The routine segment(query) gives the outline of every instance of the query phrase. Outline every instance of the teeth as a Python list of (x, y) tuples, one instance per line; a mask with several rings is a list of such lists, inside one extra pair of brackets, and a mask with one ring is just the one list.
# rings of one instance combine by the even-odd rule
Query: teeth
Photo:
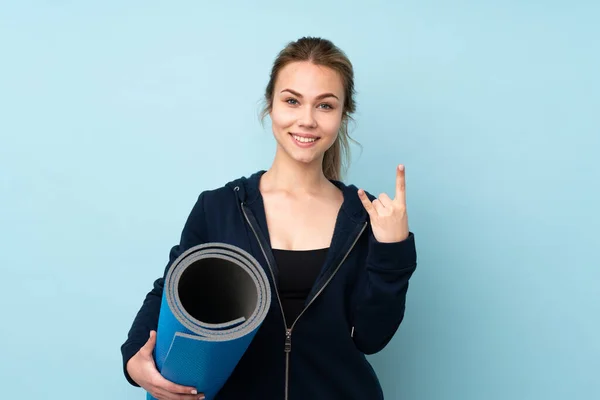
[(294, 135), (293, 134), (294, 139), (300, 142), (304, 143), (308, 143), (316, 141), (316, 138), (307, 138)]

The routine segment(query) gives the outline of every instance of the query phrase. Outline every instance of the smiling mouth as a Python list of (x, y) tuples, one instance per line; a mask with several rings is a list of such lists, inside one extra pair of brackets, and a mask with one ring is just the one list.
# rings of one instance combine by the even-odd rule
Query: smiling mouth
[(320, 139), (318, 138), (320, 137), (307, 137), (296, 135), (292, 133), (289, 134), (298, 142), (303, 143), (313, 143)]

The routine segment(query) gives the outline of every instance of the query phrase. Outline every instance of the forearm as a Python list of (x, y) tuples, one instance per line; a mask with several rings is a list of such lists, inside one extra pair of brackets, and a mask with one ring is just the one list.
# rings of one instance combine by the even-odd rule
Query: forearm
[(414, 236), (411, 232), (406, 240), (394, 243), (378, 243), (371, 234), (369, 241), (369, 249), (365, 269), (362, 274), (358, 304), (355, 309), (353, 337), (358, 349), (366, 354), (373, 354), (383, 349), (393, 337), (404, 317), (406, 298), (409, 284), (409, 280), (416, 268), (416, 253)]
[(163, 289), (164, 278), (159, 278), (154, 283), (153, 288), (146, 296), (129, 330), (126, 340), (121, 347), (124, 373), (128, 381), (133, 385), (138, 386), (131, 378), (126, 370), (127, 363), (140, 349), (147, 342), (151, 330), (156, 330), (158, 325), (158, 321), (161, 304)]

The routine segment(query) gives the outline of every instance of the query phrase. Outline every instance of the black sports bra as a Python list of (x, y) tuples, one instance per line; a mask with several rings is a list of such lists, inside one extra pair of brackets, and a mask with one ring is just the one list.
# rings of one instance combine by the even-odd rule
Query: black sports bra
[(289, 329), (304, 307), (305, 302), (312, 287), (321, 270), (326, 258), (329, 248), (309, 250), (289, 250), (273, 249), (273, 253), (279, 271), (278, 288), (286, 321)]

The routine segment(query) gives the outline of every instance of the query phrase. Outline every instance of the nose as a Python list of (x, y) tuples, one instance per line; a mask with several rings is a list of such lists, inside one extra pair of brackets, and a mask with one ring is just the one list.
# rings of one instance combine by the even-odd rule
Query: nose
[(313, 111), (312, 107), (307, 107), (303, 112), (300, 117), (298, 121), (298, 125), (302, 127), (311, 128), (315, 128), (317, 125), (316, 119), (314, 118)]

